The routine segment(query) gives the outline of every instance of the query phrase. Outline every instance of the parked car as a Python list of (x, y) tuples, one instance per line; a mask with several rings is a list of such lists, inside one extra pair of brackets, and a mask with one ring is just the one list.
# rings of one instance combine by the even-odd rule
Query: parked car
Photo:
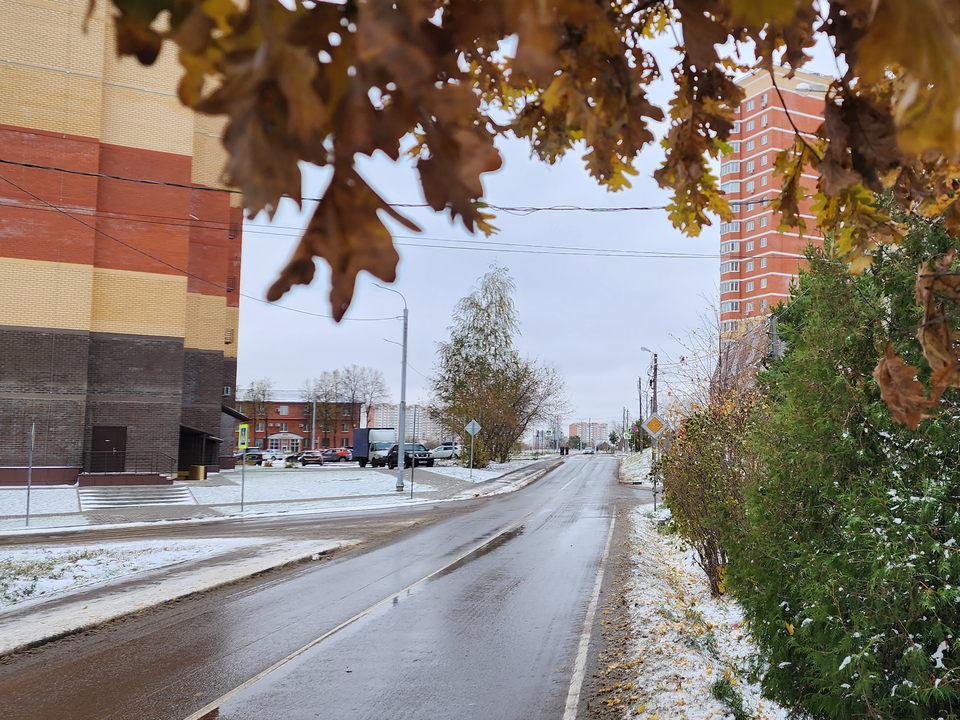
[[(420, 443), (405, 443), (404, 450), (405, 457), (404, 464), (405, 467), (411, 467), (411, 464), (420, 465), (425, 465), (431, 468), (434, 464), (434, 459), (429, 451)], [(398, 465), (398, 444), (394, 443), (391, 447), (387, 456), (387, 466), (391, 469), (395, 469)]]
[(337, 448), (332, 448), (322, 451), (323, 457), (326, 462), (349, 462), (353, 460), (353, 456), (349, 449), (345, 447), (341, 447)]
[(588, 454), (592, 455), (595, 451), (593, 447), (591, 446), (587, 446), (582, 449), (581, 454)]
[(450, 441), (442, 443), (441, 445), (431, 451), (431, 454), (434, 459), (449, 459), (461, 456), (460, 455), (462, 450), (461, 444)]
[[(264, 458), (264, 452), (261, 448), (251, 447), (247, 449), (246, 453), (248, 461), (253, 458), (256, 465), (262, 465)], [(243, 452), (242, 450), (236, 450), (234, 454), (235, 460), (242, 463)]]
[(323, 465), (324, 463), (323, 452), (316, 450), (309, 450), (301, 453), (300, 456), (299, 461), (301, 465)]

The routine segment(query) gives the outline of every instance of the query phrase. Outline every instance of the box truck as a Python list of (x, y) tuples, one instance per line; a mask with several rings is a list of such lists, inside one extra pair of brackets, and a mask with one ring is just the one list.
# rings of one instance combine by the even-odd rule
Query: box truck
[(396, 442), (396, 428), (358, 428), (353, 430), (353, 458), (359, 462), (360, 467), (365, 467), (368, 463), (375, 467), (381, 467), (386, 465), (389, 448)]

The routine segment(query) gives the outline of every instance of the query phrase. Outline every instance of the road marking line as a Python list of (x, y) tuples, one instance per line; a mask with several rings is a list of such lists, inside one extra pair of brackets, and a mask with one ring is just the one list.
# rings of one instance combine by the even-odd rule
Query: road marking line
[[(548, 502), (549, 498), (517, 520), (487, 540), (466, 551), (448, 563), (376, 603), (293, 652), (251, 678), (185, 718), (185, 720), (200, 720), (236, 695), (331, 636), (362, 618), (416, 586), (446, 570), (475, 552), (492, 543), (498, 538), (519, 526)], [(561, 492), (572, 483), (581, 472), (581, 467), (569, 481), (557, 491)], [(610, 542), (609, 536), (604, 557), (605, 561)]]
[(595, 584), (585, 620), (566, 703), (562, 720), (576, 720), (577, 716), (581, 689), (585, 674), (587, 656), (594, 618), (598, 604), (604, 571), (608, 557), (613, 535), (616, 519), (614, 515), (611, 522), (603, 555), (597, 573)]

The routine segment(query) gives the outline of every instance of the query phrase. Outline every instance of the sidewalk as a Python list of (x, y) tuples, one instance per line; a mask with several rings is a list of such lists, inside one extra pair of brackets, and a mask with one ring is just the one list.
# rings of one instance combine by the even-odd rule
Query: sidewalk
[(406, 469), (404, 493), (396, 493), (396, 471), (340, 465), (286, 469), (247, 466), (242, 489), (240, 469), (211, 475), (204, 481), (175, 482), (172, 488), (186, 488), (194, 503), (124, 507), (103, 507), (84, 499), (90, 489), (71, 486), (42, 486), (33, 488), (30, 495), (30, 522), (27, 530), (25, 518), (27, 492), (25, 488), (0, 487), (0, 535), (38, 529), (78, 529), (91, 526), (168, 521), (200, 520), (241, 516), (241, 490), (244, 500), (242, 517), (331, 510), (379, 508), (422, 502), (436, 502), (498, 493), (518, 482), (530, 472), (560, 458), (555, 457), (544, 460), (512, 463), (474, 471), (473, 481), (467, 478), (469, 470), (458, 466)]
[[(215, 541), (184, 541), (178, 549), (172, 541), (158, 544), (185, 551), (175, 563), (103, 580), (103, 576), (71, 588), (0, 606), (0, 658), (101, 624), (191, 595), (235, 582), (284, 565), (313, 560), (356, 544), (356, 539), (283, 540), (264, 536), (219, 544)], [(410, 471), (406, 473), (405, 493), (395, 492), (396, 472), (354, 469), (332, 470), (326, 474), (266, 469), (251, 472), (248, 467), (245, 491), (251, 499), (244, 516), (409, 505)], [(73, 489), (77, 511), (41, 514), (37, 518), (52, 523), (45, 528), (71, 525), (73, 529), (100, 527), (106, 522), (140, 523), (151, 520), (215, 522), (239, 513), (239, 473), (187, 484), (198, 505), (82, 511), (76, 488), (54, 488), (58, 493)], [(432, 503), (500, 494), (525, 487), (563, 462), (556, 457), (526, 464), (501, 475), (496, 471), (474, 471), (474, 482), (423, 469), (415, 470), (413, 503)], [(37, 545), (18, 545), (5, 553), (9, 562), (30, 563), (37, 556)], [(327, 488), (328, 497), (291, 497), (292, 490), (307, 491), (312, 484)], [(52, 551), (83, 551), (82, 532)], [(96, 553), (129, 551), (135, 543), (112, 543), (98, 547)], [(0, 533), (0, 547), (5, 537), (50, 533), (48, 528)], [(0, 589), (8, 593), (9, 581), (0, 574)], [(333, 492), (337, 484), (348, 486), (352, 492)], [(56, 508), (50, 500), (40, 508)], [(51, 552), (50, 545), (43, 545), (43, 552)], [(230, 494), (238, 495), (233, 503)], [(81, 560), (74, 565), (93, 561)]]

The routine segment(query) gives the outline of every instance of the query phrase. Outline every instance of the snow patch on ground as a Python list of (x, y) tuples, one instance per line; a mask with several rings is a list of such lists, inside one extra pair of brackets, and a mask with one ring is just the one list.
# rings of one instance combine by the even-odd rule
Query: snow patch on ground
[(758, 685), (748, 682), (748, 663), (754, 652), (740, 609), (731, 599), (712, 599), (705, 577), (694, 561), (694, 551), (684, 548), (678, 536), (658, 532), (658, 523), (665, 523), (669, 517), (668, 511), (652, 512), (652, 505), (641, 506), (634, 514), (633, 561), (634, 586), (627, 594), (636, 634), (629, 656), (635, 679), (625, 691), (625, 718), (709, 720), (732, 717), (730, 707), (714, 697), (711, 689), (719, 681), (726, 680), (741, 700), (745, 716), (759, 720), (786, 720), (787, 711), (770, 701), (761, 698)]
[[(505, 463), (491, 462), (487, 468), (481, 469), (473, 469), (472, 482), (482, 482), (494, 479), (513, 471), (527, 466), (545, 458), (513, 460)], [(471, 481), (470, 468), (457, 465), (436, 465), (426, 471), (465, 481)]]
[(623, 458), (620, 467), (620, 478), (622, 482), (635, 483), (647, 483), (652, 461), (652, 448), (646, 448), (640, 452), (632, 454)]
[[(31, 488), (30, 497), (30, 508), (31, 516), (36, 515), (71, 513), (80, 512), (80, 507), (76, 486), (40, 486)], [(27, 489), (23, 487), (0, 487), (0, 516), (25, 516), (27, 499)]]
[(82, 586), (96, 585), (112, 579), (159, 567), (212, 556), (263, 540), (218, 539), (198, 541), (150, 541), (63, 546), (50, 546), (22, 549), (6, 548), (0, 561), (0, 611), (26, 600), (61, 592)]

